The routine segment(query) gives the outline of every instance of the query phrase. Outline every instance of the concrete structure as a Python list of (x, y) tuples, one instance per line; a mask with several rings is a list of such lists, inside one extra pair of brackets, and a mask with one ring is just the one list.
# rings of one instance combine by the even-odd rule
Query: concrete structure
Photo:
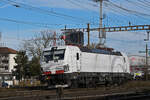
[(5, 82), (6, 82), (11, 85), (12, 85), (12, 70), (13, 70), (15, 65), (16, 65), (14, 58), (16, 56), (17, 52), (17, 51), (7, 47), (0, 47), (0, 83)]

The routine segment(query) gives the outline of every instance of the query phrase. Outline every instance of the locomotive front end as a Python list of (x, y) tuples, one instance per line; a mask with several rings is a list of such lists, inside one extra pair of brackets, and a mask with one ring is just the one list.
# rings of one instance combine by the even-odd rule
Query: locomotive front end
[(69, 70), (69, 66), (66, 63), (65, 58), (65, 54), (66, 48), (64, 47), (52, 47), (47, 49), (46, 48), (43, 52), (43, 55), (41, 61), (41, 66), (43, 71), (43, 75), (42, 75), (44, 79), (45, 82), (50, 86), (60, 84), (65, 84), (65, 72), (66, 74)]

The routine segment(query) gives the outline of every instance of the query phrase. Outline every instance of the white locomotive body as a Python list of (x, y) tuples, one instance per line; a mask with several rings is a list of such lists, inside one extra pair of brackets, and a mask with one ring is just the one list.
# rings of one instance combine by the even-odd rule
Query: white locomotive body
[(46, 82), (50, 85), (66, 84), (74, 87), (78, 85), (83, 85), (85, 86), (90, 85), (94, 85), (103, 83), (107, 84), (108, 83), (118, 83), (122, 82), (126, 79), (128, 79), (128, 76), (130, 72), (128, 57), (124, 54), (119, 52), (115, 52), (97, 49), (94, 49), (80, 48), (76, 46), (60, 46), (56, 47), (53, 47), (45, 49), (43, 53), (43, 57), (41, 61), (41, 66), (43, 70), (44, 74), (45, 75), (43, 75), (46, 80)]

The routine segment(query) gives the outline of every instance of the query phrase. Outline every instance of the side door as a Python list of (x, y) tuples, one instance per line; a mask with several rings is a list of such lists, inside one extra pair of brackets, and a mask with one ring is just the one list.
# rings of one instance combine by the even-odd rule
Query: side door
[(81, 68), (81, 67), (80, 64), (81, 66), (80, 62), (81, 58), (80, 57), (80, 52), (78, 50), (76, 53), (76, 63), (77, 71), (79, 72)]

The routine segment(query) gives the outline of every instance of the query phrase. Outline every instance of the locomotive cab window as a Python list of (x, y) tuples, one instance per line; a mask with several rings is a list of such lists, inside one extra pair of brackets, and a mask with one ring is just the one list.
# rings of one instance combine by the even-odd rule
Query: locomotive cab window
[(79, 53), (76, 54), (77, 60), (79, 60)]
[(44, 61), (46, 62), (54, 60), (64, 60), (65, 49), (55, 49), (57, 50), (52, 50), (44, 51), (43, 55), (44, 57)]

